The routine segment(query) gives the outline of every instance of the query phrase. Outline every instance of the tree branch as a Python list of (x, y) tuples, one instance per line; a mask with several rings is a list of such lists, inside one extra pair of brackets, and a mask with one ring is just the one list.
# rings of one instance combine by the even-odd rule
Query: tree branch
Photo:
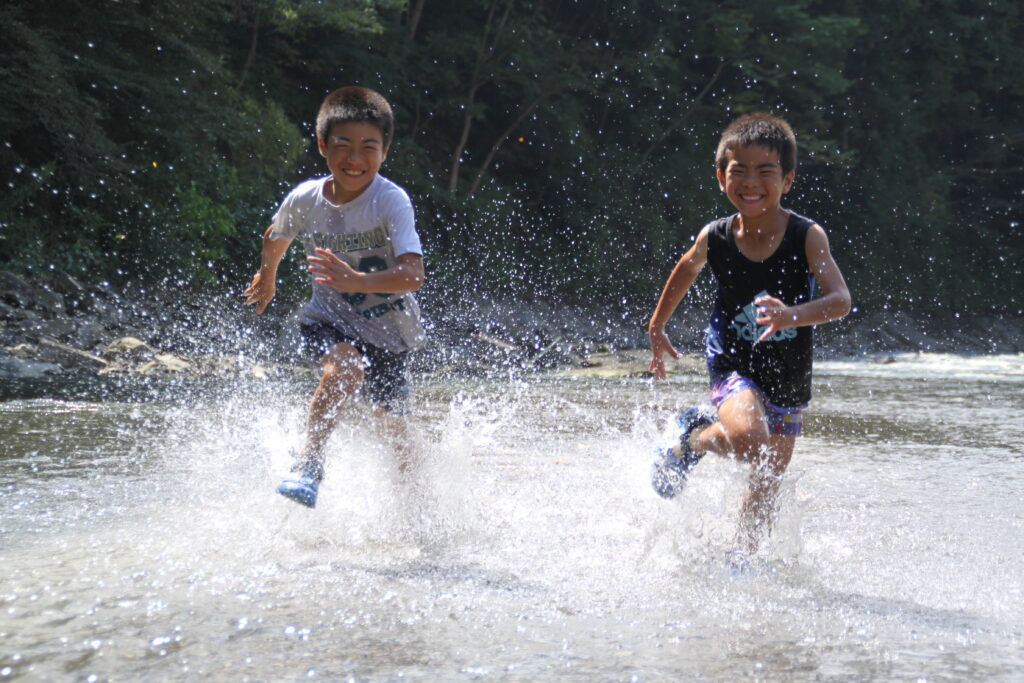
[(468, 143), (473, 121), (473, 109), (477, 91), (485, 83), (489, 81), (491, 77), (481, 78), (484, 66), (493, 54), (499, 42), (514, 0), (509, 0), (505, 6), (505, 11), (494, 34), (493, 41), (488, 47), (488, 40), (498, 3), (496, 0), (491, 4), (477, 53), (477, 57), (470, 83), (470, 87), (466, 99), (462, 128), (458, 142), (451, 156), (448, 188), (450, 193), (455, 193), (458, 187), (462, 156)]
[(426, 0), (414, 0), (409, 15), (409, 23), (407, 32), (404, 41), (406, 49), (414, 42), (416, 33), (421, 19)]
[(492, 145), (476, 175), (467, 194), (471, 197), (476, 193), (482, 183), (484, 177), (499, 150), (505, 141), (530, 113), (546, 99), (559, 91), (562, 86), (555, 86), (543, 92), (527, 105), (521, 108), (520, 112), (510, 125), (503, 131)]
[(653, 142), (647, 147), (639, 159), (638, 165), (643, 166), (661, 143), (673, 132), (683, 125), (692, 114), (705, 96), (719, 79), (727, 66), (731, 65), (734, 60), (726, 59), (718, 65), (713, 75), (683, 113), (655, 138)]
[(248, 53), (239, 79), (234, 89), (237, 91), (240, 90), (250, 71), (255, 59), (259, 34), (260, 18), (260, 5), (258, 1), (253, 3), (253, 18), (251, 39)]

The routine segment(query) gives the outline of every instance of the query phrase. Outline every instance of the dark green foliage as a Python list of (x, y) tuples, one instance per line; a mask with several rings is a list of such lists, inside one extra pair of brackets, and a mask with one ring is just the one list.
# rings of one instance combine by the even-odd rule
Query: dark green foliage
[[(766, 109), (790, 119), (801, 145), (797, 183), (786, 203), (824, 224), (859, 305), (1018, 311), (1024, 289), (1021, 191), (1024, 34), (1018, 2), (974, 0), (900, 4), (861, 0), (775, 4), (581, 0), (213, 0), (206, 2), (127, 0), (106, 5), (65, 0), (43, 5), (16, 0), (0, 8), (1, 147), (0, 258), (29, 271), (54, 265), (98, 279), (150, 278), (196, 286), (242, 287), (256, 264), (260, 235), (282, 196), (299, 178), (324, 172), (312, 141), (312, 121), (324, 93), (352, 82), (377, 88), (393, 102), (399, 126), (384, 172), (411, 191), (428, 255), (432, 291), (491, 292), (649, 309), (669, 269), (704, 222), (729, 211), (714, 179), (713, 156), (719, 130), (738, 113)], [(284, 271), (301, 283), (300, 268)]]

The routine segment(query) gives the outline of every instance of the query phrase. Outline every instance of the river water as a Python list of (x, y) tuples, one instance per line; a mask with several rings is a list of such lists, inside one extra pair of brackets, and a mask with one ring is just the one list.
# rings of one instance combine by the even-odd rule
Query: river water
[(521, 378), (422, 378), (416, 383), (414, 428), (425, 462), (412, 482), (399, 479), (359, 408), (350, 412), (331, 443), (327, 475), (316, 510), (303, 509), (272, 492), (300, 435), (308, 381), (170, 386), (156, 390), (120, 385), (6, 385), (0, 412), (0, 680), (370, 679), (375, 680), (619, 680), (1024, 679), (1024, 356), (969, 357), (908, 355), (886, 361), (818, 362), (813, 402), (784, 487), (777, 524), (763, 549), (743, 565), (733, 561), (736, 521), (746, 473), (732, 461), (710, 457), (699, 463), (685, 492), (675, 501), (660, 500), (648, 486), (651, 446), (670, 437), (671, 413), (707, 397), (703, 372), (683, 372), (662, 383), (543, 374)]

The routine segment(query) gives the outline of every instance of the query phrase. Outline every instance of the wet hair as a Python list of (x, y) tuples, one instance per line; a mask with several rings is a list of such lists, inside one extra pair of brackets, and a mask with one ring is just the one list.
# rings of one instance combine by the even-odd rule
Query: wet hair
[(373, 124), (381, 130), (382, 144), (385, 149), (389, 147), (393, 136), (394, 122), (392, 110), (386, 99), (374, 90), (359, 86), (347, 86), (334, 91), (324, 99), (319, 110), (316, 122), (316, 134), (319, 140), (326, 142), (326, 138), (333, 125), (338, 123), (363, 122)]
[(760, 112), (742, 116), (731, 122), (722, 133), (716, 152), (716, 167), (724, 172), (727, 162), (727, 152), (739, 147), (756, 146), (763, 146), (778, 152), (783, 176), (795, 170), (797, 163), (797, 148), (795, 136), (789, 124), (781, 118)]

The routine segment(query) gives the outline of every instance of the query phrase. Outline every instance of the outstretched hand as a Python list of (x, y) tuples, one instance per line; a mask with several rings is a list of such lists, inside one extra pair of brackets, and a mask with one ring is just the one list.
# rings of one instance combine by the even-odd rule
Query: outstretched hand
[(790, 308), (782, 301), (774, 297), (766, 295), (757, 298), (754, 302), (757, 309), (757, 317), (755, 321), (758, 325), (767, 326), (765, 330), (758, 338), (758, 342), (766, 340), (780, 330), (795, 327), (795, 316), (790, 312)]
[(246, 298), (245, 305), (256, 305), (255, 312), (261, 315), (274, 297), (276, 292), (275, 276), (268, 276), (262, 271), (257, 272), (249, 286), (242, 293)]
[(655, 379), (666, 379), (666, 373), (663, 355), (667, 353), (671, 357), (677, 360), (683, 356), (673, 347), (664, 331), (650, 331), (649, 335), (652, 353), (652, 359), (648, 370), (654, 374)]
[(316, 248), (313, 256), (308, 256), (306, 260), (310, 263), (309, 271), (313, 273), (315, 282), (328, 286), (340, 291), (355, 291), (355, 284), (363, 275), (328, 249)]

